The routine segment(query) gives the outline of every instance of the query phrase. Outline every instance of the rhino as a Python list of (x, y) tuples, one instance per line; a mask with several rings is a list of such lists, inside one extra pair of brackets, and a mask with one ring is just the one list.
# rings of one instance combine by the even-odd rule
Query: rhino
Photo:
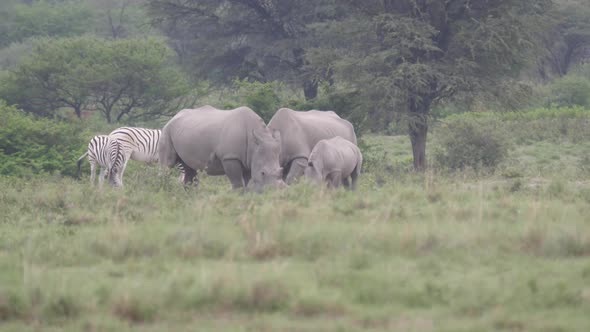
[(281, 135), (281, 144), (280, 165), (284, 168), (283, 177), (287, 184), (290, 184), (303, 175), (310, 154), (315, 145), (322, 139), (327, 139), (339, 136), (351, 142), (356, 145), (357, 141), (356, 135), (353, 127), (351, 123), (341, 118), (334, 111), (320, 111), (316, 110), (304, 111), (296, 111), (286, 108), (280, 108), (271, 119), (267, 127), (272, 130), (278, 130)]
[[(347, 139), (338, 136), (333, 138), (321, 140), (316, 144), (311, 153), (308, 160), (308, 164), (304, 171), (305, 177), (317, 183), (327, 182), (329, 187), (338, 188), (341, 184), (350, 189), (355, 190), (357, 185), (357, 180), (360, 174), (362, 165), (362, 155), (359, 148)], [(350, 176), (351, 182), (347, 181)]]
[(195, 109), (184, 109), (177, 113), (162, 129), (162, 135), (158, 145), (159, 161), (160, 165), (170, 168), (180, 163), (185, 171), (184, 184), (192, 183), (197, 176), (197, 171), (204, 170), (210, 175), (227, 175), (234, 189), (245, 188), (255, 191), (260, 191), (267, 186), (283, 187), (284, 183), (282, 179), (282, 169), (279, 164), (279, 158), (281, 143), (280, 132), (268, 129), (262, 119), (248, 107), (241, 107), (230, 110), (220, 110), (208, 105)]

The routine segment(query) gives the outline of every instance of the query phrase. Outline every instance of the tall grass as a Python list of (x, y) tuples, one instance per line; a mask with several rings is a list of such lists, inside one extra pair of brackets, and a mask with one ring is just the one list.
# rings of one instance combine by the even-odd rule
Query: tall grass
[[(514, 144), (503, 162), (490, 172), (431, 170), (422, 175), (411, 172), (411, 151), (408, 137), (363, 135), (361, 145), (366, 162), (357, 192), (325, 190), (302, 182), (280, 191), (270, 191), (260, 195), (232, 191), (226, 178), (202, 176), (199, 188), (181, 188), (174, 173), (160, 177), (158, 169), (131, 163), (126, 173), (124, 189), (94, 188), (84, 179), (77, 181), (56, 175), (21, 178), (0, 176), (0, 331), (50, 330), (69, 331), (130, 331), (141, 330), (220, 331), (301, 330), (342, 331), (587, 331), (590, 325), (590, 183), (588, 168), (589, 141), (583, 132), (577, 142), (568, 134), (575, 124), (587, 129), (581, 118), (566, 125), (567, 130), (528, 140), (524, 145), (515, 126), (530, 131), (533, 120), (501, 120)], [(552, 131), (551, 118), (537, 120)], [(436, 127), (429, 143), (437, 143)]]
[(576, 179), (555, 178), (538, 183), (535, 178), (524, 177), (516, 191), (512, 180), (427, 174), (415, 175), (375, 170), (364, 174), (358, 192), (322, 190), (303, 182), (284, 190), (255, 195), (232, 192), (226, 178), (203, 177), (199, 190), (176, 187), (174, 177), (159, 179), (155, 168), (136, 167), (129, 170), (125, 188), (119, 190), (91, 188), (87, 183), (60, 178), (22, 180), (1, 178), (0, 207), (3, 211), (0, 221), (0, 319), (5, 321), (0, 330), (25, 330), (40, 327), (57, 330), (186, 330), (384, 330), (491, 331), (506, 329), (584, 331), (588, 328), (590, 262), (589, 185)]

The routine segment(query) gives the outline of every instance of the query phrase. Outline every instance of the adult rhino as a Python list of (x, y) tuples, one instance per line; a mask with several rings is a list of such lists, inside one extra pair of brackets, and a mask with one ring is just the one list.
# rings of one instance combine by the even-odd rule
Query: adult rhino
[(184, 183), (190, 183), (197, 176), (196, 171), (204, 170), (210, 175), (227, 175), (234, 189), (245, 187), (258, 192), (267, 186), (284, 186), (279, 160), (280, 147), (281, 141), (279, 132), (269, 130), (262, 119), (248, 107), (241, 107), (231, 110), (220, 110), (208, 105), (195, 109), (184, 109), (178, 113), (164, 126), (158, 147), (159, 153), (159, 161), (162, 166), (173, 167), (176, 163), (181, 163), (185, 169)]
[(308, 164), (308, 158), (315, 145), (322, 139), (328, 139), (339, 136), (357, 145), (357, 140), (353, 125), (348, 121), (341, 118), (332, 111), (320, 111), (316, 110), (304, 111), (296, 111), (286, 108), (281, 108), (275, 114), (270, 121), (267, 127), (272, 130), (278, 130), (281, 135), (281, 145), (280, 164), (284, 170), (283, 177), (289, 185), (303, 175), (304, 171)]

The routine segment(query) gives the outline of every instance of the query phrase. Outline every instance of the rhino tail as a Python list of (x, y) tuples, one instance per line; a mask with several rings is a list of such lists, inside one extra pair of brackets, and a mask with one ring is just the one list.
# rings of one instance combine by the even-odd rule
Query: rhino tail
[(357, 176), (361, 174), (362, 167), (363, 161), (362, 153), (361, 153), (359, 149), (358, 153), (357, 164), (354, 171), (355, 172)]
[(169, 129), (165, 126), (162, 131), (158, 145), (157, 150), (158, 148), (158, 154), (159, 162), (162, 167), (166, 167), (170, 168), (175, 166), (178, 162), (178, 156), (175, 150), (170, 136)]

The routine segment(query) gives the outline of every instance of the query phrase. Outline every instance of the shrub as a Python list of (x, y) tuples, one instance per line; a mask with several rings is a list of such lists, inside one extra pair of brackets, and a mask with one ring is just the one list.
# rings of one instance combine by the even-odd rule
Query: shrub
[(76, 171), (76, 160), (84, 152), (87, 142), (79, 124), (73, 124), (32, 116), (7, 105), (0, 100), (0, 117), (4, 123), (0, 128), (0, 175), (7, 175), (26, 176), (41, 173), (57, 173), (63, 175), (74, 175)]
[(552, 98), (552, 102), (560, 106), (590, 106), (590, 79), (575, 75), (568, 75), (555, 81), (551, 87)]
[(437, 164), (442, 167), (454, 170), (462, 170), (469, 167), (479, 171), (484, 168), (493, 169), (506, 157), (509, 145), (505, 134), (500, 130), (499, 121), (495, 120), (487, 120), (458, 118), (457, 120), (449, 121), (441, 126), (436, 133), (438, 144), (434, 150), (434, 159)]
[(270, 119), (279, 108), (283, 107), (280, 93), (284, 88), (281, 83), (275, 81), (266, 83), (258, 82), (250, 82), (246, 80), (237, 80), (233, 82), (237, 90), (236, 102), (227, 103), (224, 107), (227, 108), (232, 108), (244, 105), (248, 106), (267, 122), (270, 120)]
[(468, 112), (457, 114), (453, 114), (443, 119), (446, 122), (464, 121), (493, 122), (501, 122), (505, 132), (509, 133), (509, 138), (518, 143), (534, 141), (551, 140), (558, 141), (564, 138), (577, 142), (590, 139), (590, 109), (578, 106), (572, 107), (538, 108), (515, 112)]

